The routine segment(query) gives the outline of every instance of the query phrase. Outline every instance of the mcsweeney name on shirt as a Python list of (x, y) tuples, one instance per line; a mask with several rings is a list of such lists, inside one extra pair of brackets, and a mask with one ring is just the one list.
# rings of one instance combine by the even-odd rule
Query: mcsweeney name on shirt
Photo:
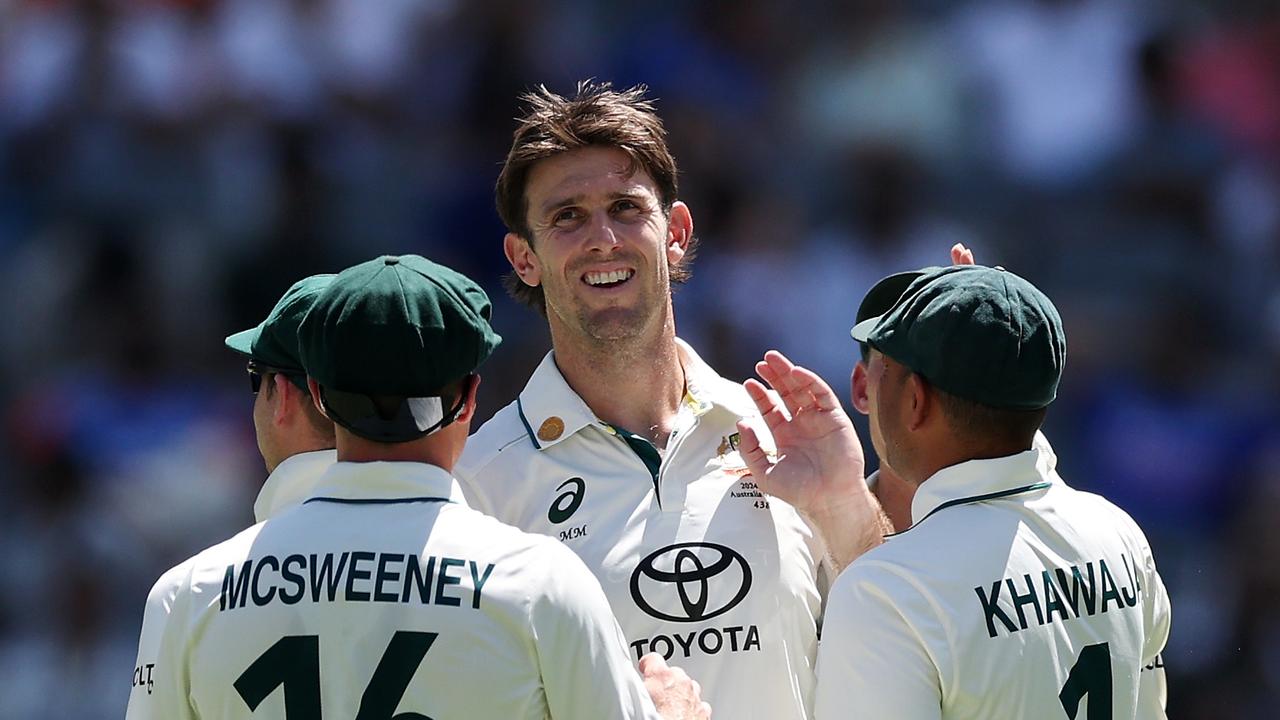
[[(991, 638), (996, 638), (1000, 626), (1010, 634), (1026, 629), (1033, 624), (1039, 626), (1054, 622), (1056, 613), (1063, 621), (1086, 614), (1090, 616), (1108, 612), (1112, 603), (1118, 611), (1136, 606), (1142, 589), (1139, 575), (1125, 555), (1119, 556), (1124, 567), (1123, 580), (1127, 580), (1127, 585), (1119, 586), (1105, 558), (1085, 563), (1083, 569), (1078, 565), (1062, 568), (1044, 569), (1039, 575), (1025, 574), (1018, 578), (1010, 577), (995, 581), (989, 586), (974, 587)], [(1010, 615), (1010, 609), (1017, 620)]]
[[(350, 602), (415, 603), (425, 605), (460, 606), (465, 602), (473, 609), (480, 609), (483, 588), (496, 566), (458, 558), (361, 551), (350, 551), (337, 554), (290, 554), (282, 559), (269, 555), (227, 566), (222, 583), (219, 612), (246, 607), (248, 603), (260, 607), (275, 602), (292, 605), (308, 599), (312, 603), (341, 601)], [(462, 581), (468, 574), (471, 580), (470, 587)]]

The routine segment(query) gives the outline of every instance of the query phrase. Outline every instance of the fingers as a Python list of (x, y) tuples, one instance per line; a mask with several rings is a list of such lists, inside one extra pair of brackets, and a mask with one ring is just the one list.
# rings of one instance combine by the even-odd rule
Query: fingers
[(791, 380), (794, 385), (812, 399), (814, 406), (823, 411), (833, 411), (841, 407), (838, 397), (828, 384), (818, 375), (806, 368), (799, 366), (794, 366), (791, 373)]
[(707, 719), (711, 717), (711, 709), (710, 704), (701, 700), (701, 685), (696, 681), (692, 680), (683, 669), (677, 666), (668, 666), (662, 656), (655, 653), (650, 653), (641, 658), (639, 665), (645, 687), (659, 712), (665, 718), (694, 718)]
[(759, 480), (767, 477), (767, 473), (772, 464), (762, 446), (754, 429), (744, 421), (738, 421), (737, 426), (739, 434), (739, 443), (738, 447), (739, 453), (751, 474)]
[(756, 368), (761, 377), (767, 381), (783, 401), (791, 417), (795, 417), (802, 409), (815, 406), (815, 399), (809, 390), (806, 382), (797, 381), (794, 372), (798, 366), (793, 363), (783, 354), (775, 350), (771, 350), (766, 353), (763, 361), (757, 364)]
[(775, 432), (778, 428), (786, 423), (791, 418), (777, 403), (774, 398), (762, 384), (753, 379), (748, 379), (742, 384), (752, 398), (761, 414), (762, 418), (771, 432)]
[(951, 254), (952, 264), (957, 265), (974, 265), (975, 261), (973, 252), (961, 243), (957, 243), (951, 247)]
[(659, 653), (649, 653), (640, 658), (638, 666), (642, 676), (647, 677), (657, 674), (668, 668), (664, 659)]

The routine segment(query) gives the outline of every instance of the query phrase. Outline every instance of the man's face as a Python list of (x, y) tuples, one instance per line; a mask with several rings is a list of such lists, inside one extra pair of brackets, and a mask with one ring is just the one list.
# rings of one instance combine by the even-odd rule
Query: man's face
[(692, 229), (687, 210), (680, 202), (671, 210), (674, 222), (663, 214), (654, 181), (641, 169), (628, 175), (629, 157), (617, 148), (588, 147), (536, 162), (529, 174), (525, 192), (528, 225), (533, 236), (531, 250), (522, 238), (507, 236), (508, 257), (525, 283), (542, 286), (552, 330), (579, 338), (604, 341), (638, 337), (670, 316), (670, 266), (679, 262)]

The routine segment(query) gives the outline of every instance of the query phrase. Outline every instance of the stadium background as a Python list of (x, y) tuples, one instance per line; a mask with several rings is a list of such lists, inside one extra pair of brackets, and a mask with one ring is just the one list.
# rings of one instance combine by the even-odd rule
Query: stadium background
[(385, 253), (420, 253), (467, 271), (490, 288), (505, 345), (485, 370), (482, 417), (511, 399), (549, 345), (541, 321), (503, 296), (498, 279), (505, 269), (491, 188), (512, 130), (518, 92), (538, 81), (566, 93), (580, 77), (650, 85), (667, 122), (702, 246), (691, 283), (677, 291), (678, 330), (726, 375), (742, 378), (765, 348), (778, 347), (824, 374), (843, 396), (856, 349), (846, 334), (861, 293), (885, 273), (942, 261), (954, 241), (1041, 284), (1057, 302), (1068, 325), (1071, 360), (1048, 426), (1069, 482), (1104, 493), (1134, 514), (1149, 534), (1174, 603), (1174, 630), (1167, 654), (1173, 718), (1272, 718), (1280, 698), (1280, 282), (1280, 12), (1274, 2), (1090, 0), (652, 1), (627, 8), (581, 0), (0, 0), (0, 643), (0, 719), (119, 718), (126, 700), (145, 591), (164, 568), (251, 522), (251, 502), (264, 474), (255, 450), (243, 363), (221, 345), (224, 335), (258, 322), (292, 280)]

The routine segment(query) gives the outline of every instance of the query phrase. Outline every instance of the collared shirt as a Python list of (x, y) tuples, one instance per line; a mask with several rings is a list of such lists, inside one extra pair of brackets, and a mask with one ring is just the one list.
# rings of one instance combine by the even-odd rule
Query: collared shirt
[(602, 584), (635, 659), (657, 651), (699, 681), (718, 718), (803, 719), (811, 714), (814, 661), (822, 599), (820, 572), (826, 549), (793, 507), (760, 493), (737, 450), (737, 420), (747, 419), (767, 443), (769, 438), (752, 400), (739, 384), (722, 379), (682, 343), (678, 344), (687, 390), (664, 455), (642, 438), (601, 421), (570, 387), (548, 354), (517, 399), (473, 435), (456, 472), (471, 505), (523, 530), (555, 536), (578, 554)]
[(1159, 654), (1167, 641), (1170, 619), (1169, 601), (1143, 533), (1128, 515), (1101, 497), (1072, 489), (1055, 473), (1053, 452), (1040, 442), (1032, 450), (1003, 458), (965, 462), (939, 471), (920, 486), (912, 502), (913, 525), (853, 562), (831, 587), (818, 663), (817, 719), (824, 720), (853, 717), (899, 719), (1097, 717), (1164, 718), (1164, 673)]
[(304, 500), (317, 481), (336, 460), (336, 450), (330, 449), (298, 453), (285, 459), (271, 472), (262, 487), (254, 504), (255, 522), (262, 522)]
[(630, 660), (599, 585), (574, 555), (553, 540), (516, 531), (449, 498), (458, 487), (448, 472), (428, 464), (399, 462), (337, 463), (318, 478), (304, 501), (193, 557), (161, 578), (149, 597), (144, 632), (127, 717), (131, 720), (169, 720), (321, 717), (344, 718), (412, 715), (440, 718), (657, 718), (656, 712)]

